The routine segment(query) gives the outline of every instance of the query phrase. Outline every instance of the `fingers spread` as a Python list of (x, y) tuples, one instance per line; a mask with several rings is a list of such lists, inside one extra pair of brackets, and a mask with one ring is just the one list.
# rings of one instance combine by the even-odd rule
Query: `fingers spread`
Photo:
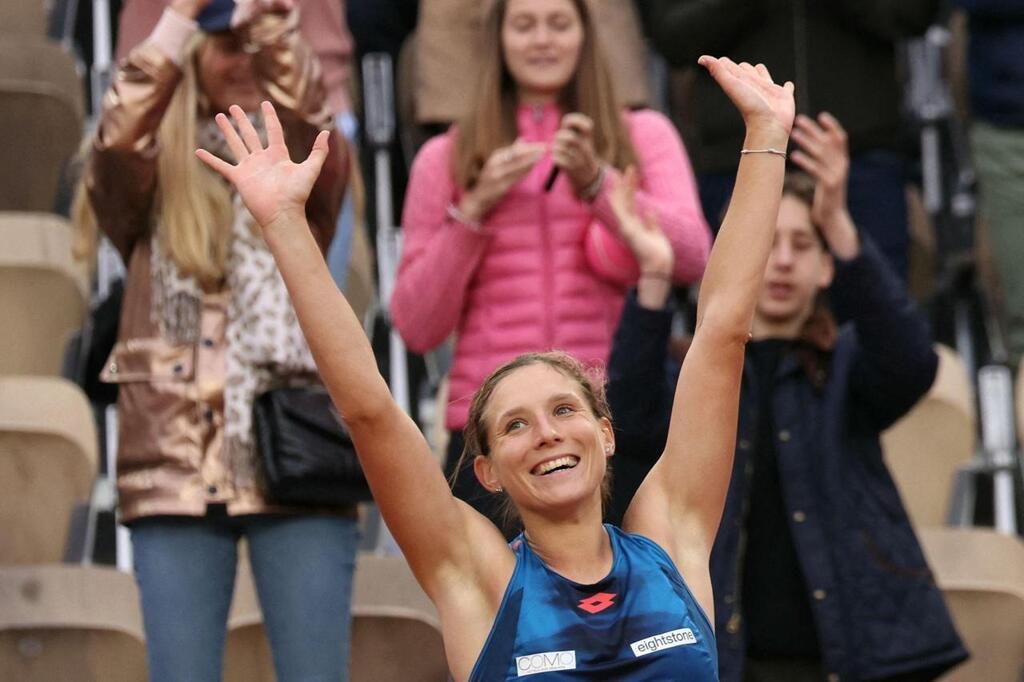
[(327, 156), (329, 149), (329, 143), (330, 131), (324, 130), (317, 135), (310, 153), (305, 161), (301, 165), (311, 169), (318, 174)]
[(236, 161), (240, 162), (248, 157), (249, 153), (227, 116), (222, 113), (218, 113), (215, 117), (215, 121)]
[(226, 179), (230, 181), (234, 170), (234, 166), (215, 156), (204, 149), (196, 149), (196, 156), (207, 165)]
[(239, 105), (233, 105), (228, 109), (234, 120), (243, 141), (250, 152), (256, 152), (262, 150), (262, 144), (254, 127)]
[(801, 150), (794, 150), (789, 158), (797, 165), (817, 180), (823, 176), (824, 170), (822, 164), (818, 160)]
[(268, 101), (262, 101), (261, 107), (268, 140), (268, 145), (284, 145), (285, 143), (282, 127), (272, 104)]

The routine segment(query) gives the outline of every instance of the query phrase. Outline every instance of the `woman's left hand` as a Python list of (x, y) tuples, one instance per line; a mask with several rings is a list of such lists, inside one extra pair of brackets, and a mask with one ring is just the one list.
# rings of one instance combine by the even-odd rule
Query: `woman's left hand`
[(239, 106), (233, 104), (229, 110), (238, 128), (237, 133), (225, 114), (217, 114), (216, 121), (238, 163), (233, 165), (222, 160), (205, 150), (199, 149), (196, 153), (200, 159), (234, 185), (254, 218), (264, 230), (269, 229), (281, 218), (289, 220), (304, 219), (306, 201), (328, 154), (329, 131), (320, 132), (307, 159), (299, 164), (291, 162), (280, 122), (272, 105), (265, 101), (261, 105), (268, 141), (265, 149), (254, 127)]
[(597, 178), (602, 166), (602, 161), (598, 158), (593, 143), (593, 121), (582, 113), (568, 113), (562, 119), (560, 128), (555, 135), (552, 148), (552, 155), (555, 165), (565, 172), (577, 193), (586, 188)]

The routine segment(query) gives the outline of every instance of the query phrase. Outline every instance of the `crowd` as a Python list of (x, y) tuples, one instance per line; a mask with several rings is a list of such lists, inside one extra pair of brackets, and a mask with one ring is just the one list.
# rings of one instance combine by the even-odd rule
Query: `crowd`
[[(438, 609), (449, 667), (454, 679), (672, 679), (745, 681), (934, 680), (968, 657), (883, 458), (881, 435), (927, 394), (939, 366), (926, 318), (908, 292), (909, 233), (905, 190), (915, 157), (902, 118), (897, 44), (941, 20), (939, 0), (809, 3), (798, 0), (489, 0), (127, 0), (120, 14), (116, 69), (84, 148), (73, 213), (82, 258), (92, 258), (103, 235), (127, 266), (116, 341), (103, 358), (101, 380), (118, 388), (117, 481), (119, 519), (130, 529), (151, 680), (219, 680), (240, 538), (245, 538), (279, 680), (347, 680), (351, 596), (363, 495), (352, 486), (325, 493), (316, 476), (353, 476), (305, 451), (314, 433), (330, 432), (330, 453), (355, 452), (375, 503), (417, 580)], [(375, 210), (365, 202), (356, 59), (373, 50), (390, 52), (398, 69), (394, 184), (403, 240), (388, 320), (414, 354), (450, 346), (440, 465), (419, 425), (394, 402), (368, 337), (365, 306), (341, 283)], [(1024, 12), (1011, 0), (957, 0), (970, 22), (971, 135), (1014, 363), (1024, 351), (1024, 278), (1017, 272), (1024, 150)], [(690, 69), (686, 131), (657, 109), (648, 47), (674, 69)], [(292, 466), (309, 476), (285, 496), (278, 471)], [(284, 459), (288, 436), (297, 439), (301, 466)], [(274, 410), (294, 394), (313, 402)], [(344, 428), (329, 415), (328, 394)], [(307, 427), (320, 414), (330, 426)]]

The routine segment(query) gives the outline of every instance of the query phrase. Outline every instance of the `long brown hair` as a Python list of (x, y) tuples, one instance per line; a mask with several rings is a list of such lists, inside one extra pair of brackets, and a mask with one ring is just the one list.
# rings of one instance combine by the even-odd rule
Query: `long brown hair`
[[(452, 486), (458, 473), (478, 456), (490, 457), (490, 436), (486, 422), (486, 411), (494, 392), (503, 379), (521, 368), (541, 364), (556, 370), (577, 384), (580, 388), (593, 416), (599, 420), (603, 418), (611, 422), (612, 416), (606, 395), (604, 377), (598, 370), (588, 367), (572, 356), (562, 351), (547, 351), (522, 354), (494, 370), (485, 380), (475, 394), (470, 406), (468, 420), (463, 432), (465, 445), (452, 475)], [(501, 514), (506, 530), (510, 530), (520, 519), (509, 497), (503, 494)], [(609, 461), (602, 485), (602, 506), (606, 509), (611, 493), (611, 466)]]
[[(483, 44), (489, 46), (481, 54), (474, 101), (470, 109), (459, 121), (455, 152), (452, 157), (452, 174), (461, 188), (472, 188), (485, 162), (496, 149), (513, 143), (517, 135), (516, 112), (517, 102), (516, 85), (503, 59), (502, 30), (509, 0), (495, 0), (484, 27)], [(576, 71), (558, 98), (562, 111), (583, 113), (594, 122), (594, 144), (597, 155), (621, 171), (636, 161), (636, 156), (625, 125), (611, 75), (604, 58), (590, 12), (584, 0), (572, 0), (582, 23), (584, 36)]]

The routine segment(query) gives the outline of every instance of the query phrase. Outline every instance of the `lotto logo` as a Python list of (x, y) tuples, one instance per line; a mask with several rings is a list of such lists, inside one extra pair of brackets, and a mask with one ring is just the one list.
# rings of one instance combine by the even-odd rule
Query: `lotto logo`
[(612, 593), (607, 593), (601, 592), (582, 600), (578, 604), (579, 608), (589, 613), (594, 614), (601, 612), (614, 604), (614, 600), (617, 595)]

